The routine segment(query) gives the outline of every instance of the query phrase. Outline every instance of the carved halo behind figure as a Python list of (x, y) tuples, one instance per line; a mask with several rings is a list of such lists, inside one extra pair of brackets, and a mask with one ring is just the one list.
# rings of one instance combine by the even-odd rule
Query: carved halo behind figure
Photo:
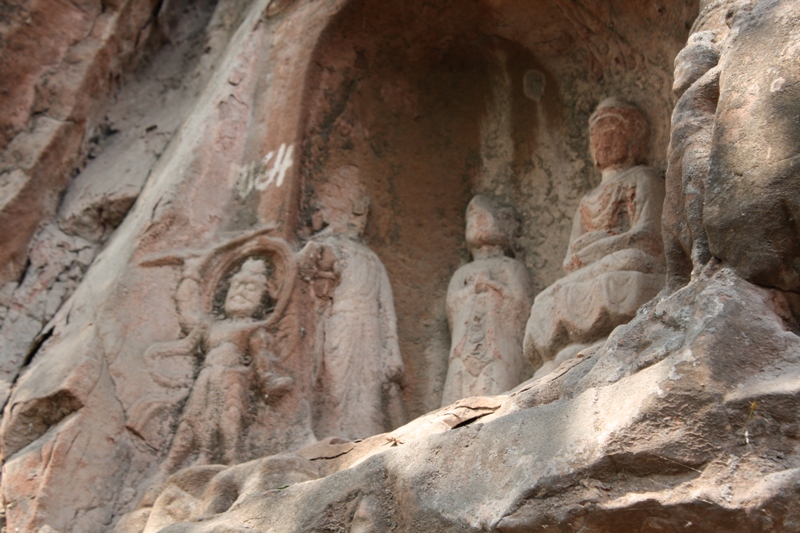
[(202, 281), (200, 292), (202, 299), (203, 310), (211, 317), (221, 318), (223, 314), (222, 307), (230, 283), (230, 279), (247, 259), (254, 258), (264, 260), (268, 270), (269, 289), (263, 300), (264, 308), (257, 313), (255, 327), (264, 327), (272, 324), (280, 318), (288, 303), (296, 275), (296, 266), (292, 253), (285, 241), (262, 234), (254, 236), (250, 234), (233, 240), (215, 250), (205, 259), (199, 269)]
[[(193, 290), (197, 308), (191, 313), (193, 317), (184, 317), (189, 327), (182, 338), (154, 343), (144, 354), (145, 365), (156, 388), (129, 407), (127, 425), (155, 447), (165, 446), (169, 441), (172, 423), (168, 420), (172, 415), (173, 408), (186, 398), (197, 376), (196, 359), (208, 323), (225, 320), (222, 311), (214, 312), (215, 300), (224, 299), (232, 278), (248, 258), (263, 259), (268, 266), (268, 306), (261, 310), (244, 326), (251, 331), (271, 326), (281, 319), (290, 298), (297, 270), (296, 263), (289, 247), (282, 238), (268, 236), (275, 227), (265, 227), (229, 238), (221, 244), (205, 250), (186, 250), (182, 252), (148, 258), (140, 264), (147, 267), (180, 266), (184, 269), (184, 277), (200, 280)], [(178, 314), (182, 313), (178, 304)]]

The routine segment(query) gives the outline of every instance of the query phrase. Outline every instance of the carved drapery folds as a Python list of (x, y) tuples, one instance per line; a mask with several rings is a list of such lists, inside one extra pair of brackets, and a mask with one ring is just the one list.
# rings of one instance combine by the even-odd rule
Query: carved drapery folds
[(467, 208), (466, 241), (474, 260), (456, 271), (449, 285), (447, 297), (447, 312), (451, 335), (449, 365), (442, 401), (443, 407), (465, 397), (500, 394), (516, 386), (530, 375), (531, 370), (522, 353), (523, 334), (530, 310), (532, 289), (529, 274), (523, 264), (504, 254), (512, 253), (515, 247), (513, 241), (516, 225), (509, 208), (501, 208), (486, 196), (475, 196)]
[(300, 253), (301, 274), (313, 296), (316, 320), (314, 352), (317, 366), (315, 408), (315, 427), (318, 437), (339, 436), (352, 439), (363, 438), (392, 429), (405, 421), (400, 390), (404, 367), (398, 344), (396, 318), (391, 286), (385, 269), (378, 256), (363, 243), (362, 237), (367, 220), (369, 202), (358, 180), (357, 168), (348, 167), (319, 187), (313, 224), (316, 232)]
[(663, 286), (665, 269), (661, 225), (661, 217), (664, 200), (664, 181), (655, 169), (642, 165), (649, 139), (649, 125), (644, 115), (636, 106), (613, 97), (602, 101), (590, 119), (590, 147), (593, 158), (602, 175), (601, 184), (583, 197), (573, 221), (573, 229), (564, 266), (567, 275), (536, 296), (525, 332), (525, 353), (539, 369), (536, 375), (543, 375), (589, 346), (603, 340), (615, 327), (630, 321), (640, 306), (655, 296)]

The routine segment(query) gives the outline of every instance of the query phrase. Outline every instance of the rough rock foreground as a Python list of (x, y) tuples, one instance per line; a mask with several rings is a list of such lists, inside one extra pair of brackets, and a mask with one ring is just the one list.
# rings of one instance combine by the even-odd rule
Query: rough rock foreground
[[(505, 397), (465, 400), (426, 416), (394, 432), (353, 445), (332, 444), (247, 463), (223, 471), (216, 467), (195, 467), (176, 477), (158, 501), (144, 531), (504, 531), (797, 531), (800, 526), (798, 499), (800, 480), (796, 451), (798, 381), (792, 370), (799, 356), (797, 339), (779, 314), (785, 305), (775, 294), (743, 281), (727, 268), (712, 267), (688, 287), (651, 306), (630, 325), (619, 328), (604, 349), (575, 361)], [(195, 522), (162, 527), (177, 520)]]
[[(361, 2), (300, 0), (209, 3), (70, 3), (26, 2), (3, 7), (1, 80), (20, 80), (0, 93), (0, 187), (18, 192), (2, 197), (3, 251), (1, 350), (6, 401), (0, 433), (6, 530), (24, 532), (564, 531), (800, 531), (800, 233), (797, 228), (800, 143), (800, 4), (776, 0), (651, 3), (568, 1), (530, 2)], [(522, 219), (517, 256), (530, 272), (536, 292), (557, 280), (577, 199), (594, 185), (585, 126), (593, 106), (610, 94), (620, 94), (647, 112), (654, 131), (649, 161), (667, 172), (663, 222), (667, 287), (605, 341), (503, 396), (467, 398), (437, 410), (447, 369), (447, 326), (443, 303), (447, 280), (468, 257), (462, 242), (465, 206), (473, 194), (491, 194), (514, 206)], [(326, 255), (326, 242), (369, 258), (381, 286), (388, 275), (394, 295), (397, 329), (363, 336), (400, 349), (404, 360), (381, 377), (382, 404), (390, 427), (405, 413), (411, 422), (392, 431), (355, 441), (322, 434), (335, 396), (320, 394), (332, 306), (347, 272)], [(235, 290), (250, 273), (258, 293), (252, 311), (234, 313)], [(55, 12), (87, 24), (80, 37), (43, 29)], [(119, 57), (131, 57), (122, 89), (104, 83)], [(199, 440), (169, 466), (183, 427)], [(349, 197), (342, 179), (358, 174), (366, 190)], [(37, 39), (60, 51), (22, 59)], [(221, 360), (247, 353), (248, 360), (228, 366), (198, 360), (213, 355)], [(46, 89), (69, 73), (68, 91)], [(260, 388), (247, 389), (250, 373), (259, 371)], [(232, 398), (248, 409), (221, 409)]]

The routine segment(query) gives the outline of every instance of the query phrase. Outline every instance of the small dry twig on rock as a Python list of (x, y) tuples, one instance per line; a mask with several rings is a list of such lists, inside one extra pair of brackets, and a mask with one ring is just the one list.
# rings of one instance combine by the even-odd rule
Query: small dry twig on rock
[(386, 439), (387, 443), (391, 443), (392, 448), (393, 447), (395, 446), (404, 444), (404, 442), (400, 440), (400, 439), (396, 437), (388, 436)]

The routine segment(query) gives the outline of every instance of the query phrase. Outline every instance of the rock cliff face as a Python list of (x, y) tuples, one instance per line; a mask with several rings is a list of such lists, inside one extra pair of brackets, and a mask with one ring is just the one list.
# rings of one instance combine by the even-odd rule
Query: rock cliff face
[[(8, 532), (582, 531), (800, 531), (800, 317), (796, 181), (800, 148), (800, 4), (776, 0), (728, 0), (633, 3), (621, 0), (460, 1), (296, 0), (58, 2), (30, 0), (0, 7), (0, 391), (5, 405), (0, 430), (5, 527)], [(544, 375), (500, 396), (466, 398), (439, 409), (451, 349), (445, 302), (449, 279), (470, 257), (464, 239), (465, 209), (473, 195), (491, 196), (520, 218), (515, 248), (491, 252), (512, 256), (527, 269), (534, 294), (558, 285), (578, 202), (601, 181), (589, 153), (588, 117), (608, 95), (637, 103), (652, 127), (645, 163), (667, 177), (662, 223), (667, 286), (625, 325)], [(350, 442), (363, 427), (389, 431)], [(491, 278), (464, 281), (488, 291)]]

